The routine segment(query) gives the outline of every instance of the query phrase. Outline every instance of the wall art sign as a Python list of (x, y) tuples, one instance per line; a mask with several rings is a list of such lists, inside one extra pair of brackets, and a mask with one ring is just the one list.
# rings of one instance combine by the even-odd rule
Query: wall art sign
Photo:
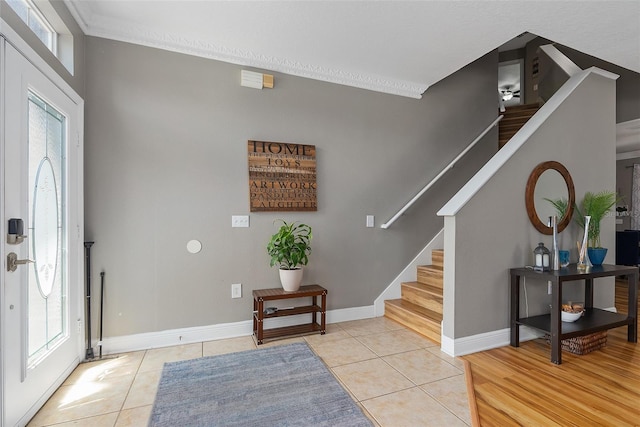
[(248, 149), (250, 212), (265, 211), (317, 211), (317, 198), (315, 146), (298, 144), (248, 140)]

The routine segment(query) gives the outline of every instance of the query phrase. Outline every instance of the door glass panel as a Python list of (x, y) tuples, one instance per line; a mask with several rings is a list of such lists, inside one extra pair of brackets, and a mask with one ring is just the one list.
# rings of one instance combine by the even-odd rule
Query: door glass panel
[(65, 152), (66, 118), (50, 105), (30, 91), (29, 95), (28, 128), (29, 160), (29, 252), (34, 262), (29, 268), (28, 289), (28, 367), (41, 359), (67, 336), (67, 296), (65, 260), (66, 243), (63, 239), (66, 213), (64, 204), (65, 172)]

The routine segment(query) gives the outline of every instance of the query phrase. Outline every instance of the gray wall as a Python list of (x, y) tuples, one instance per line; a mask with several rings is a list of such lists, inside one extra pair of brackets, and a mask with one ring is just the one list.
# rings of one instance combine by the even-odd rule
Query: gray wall
[(85, 36), (65, 5), (61, 0), (50, 1), (57, 13), (71, 32), (73, 36), (74, 50), (74, 71), (72, 75), (53, 54), (36, 36), (11, 8), (4, 0), (0, 0), (0, 17), (24, 40), (28, 43), (30, 47), (36, 51), (55, 71), (59, 75), (82, 97), (84, 97), (85, 78), (84, 57), (85, 48), (84, 44), (85, 40)]
[[(258, 90), (241, 87), (239, 66), (99, 38), (87, 37), (86, 147), (86, 238), (95, 240), (93, 278), (97, 287), (99, 270), (106, 272), (105, 337), (248, 320), (252, 309), (251, 290), (279, 286), (277, 269), (269, 269), (265, 246), (277, 218), (302, 221), (314, 227), (313, 250), (303, 283), (320, 283), (328, 289), (328, 309), (368, 306), (444, 224), (434, 213), (496, 151), (498, 131), (492, 131), (466, 158), (388, 231), (378, 228), (480, 133), (496, 116), (495, 84), (497, 76), (497, 51), (487, 55), (429, 89), (421, 101), (278, 74), (273, 90)], [(248, 178), (246, 141), (250, 139), (311, 144), (317, 147), (318, 211), (314, 213), (251, 213), (250, 228), (231, 228), (231, 215), (248, 213)], [(184, 247), (189, 239), (202, 240), (203, 252), (191, 256)], [(243, 283), (243, 298), (230, 299), (230, 284)], [(365, 215), (376, 215), (376, 228), (365, 228)]]
[[(583, 83), (532, 136), (520, 149), (458, 213), (455, 218), (456, 261), (455, 266), (455, 312), (452, 317), (445, 317), (444, 332), (447, 337), (460, 338), (509, 328), (509, 268), (532, 265), (532, 252), (539, 241), (551, 249), (551, 237), (538, 233), (530, 223), (526, 213), (524, 197), (526, 184), (530, 173), (540, 162), (554, 160), (563, 163), (573, 177), (577, 201), (581, 200), (586, 191), (615, 190), (615, 81), (591, 74)], [(530, 316), (548, 312), (550, 300), (545, 282), (526, 280)], [(613, 280), (600, 279), (595, 281), (594, 303), (596, 307), (614, 307)], [(609, 249), (605, 263), (615, 263), (615, 249), (614, 216), (604, 218), (601, 224), (602, 245)], [(577, 255), (576, 242), (582, 234), (573, 221), (568, 228), (560, 234), (560, 248), (571, 250), (571, 261), (576, 263)], [(583, 301), (582, 284), (572, 287), (566, 286), (562, 297), (567, 300)], [(521, 313), (525, 313), (525, 306), (522, 300)]]
[(581, 68), (586, 69), (593, 66), (612, 72), (620, 76), (616, 82), (616, 123), (620, 123), (640, 118), (640, 74), (575, 50), (558, 44), (557, 48)]

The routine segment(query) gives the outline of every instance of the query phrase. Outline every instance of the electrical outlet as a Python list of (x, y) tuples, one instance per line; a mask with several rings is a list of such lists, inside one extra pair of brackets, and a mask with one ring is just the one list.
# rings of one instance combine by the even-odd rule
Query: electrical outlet
[(552, 282), (550, 281), (548, 281), (548, 294), (551, 295), (552, 293)]
[(247, 215), (233, 215), (232, 218), (232, 227), (236, 227), (247, 228), (249, 227), (249, 216)]
[(231, 298), (241, 298), (242, 296), (242, 285), (239, 283), (235, 284), (232, 284), (231, 287)]

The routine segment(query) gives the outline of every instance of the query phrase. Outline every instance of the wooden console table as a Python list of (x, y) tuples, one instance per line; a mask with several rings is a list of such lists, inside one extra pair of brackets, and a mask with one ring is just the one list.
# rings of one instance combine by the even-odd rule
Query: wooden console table
[[(325, 334), (326, 322), (326, 300), (327, 290), (319, 285), (309, 285), (307, 286), (301, 286), (298, 291), (287, 292), (280, 288), (254, 290), (253, 293), (254, 300), (253, 305), (253, 332), (258, 345), (262, 344), (264, 339), (313, 332), (320, 332), (320, 334)], [(284, 327), (264, 329), (264, 319), (303, 314), (312, 313), (312, 318), (310, 323)], [(266, 314), (264, 303), (266, 301), (270, 301), (297, 298), (303, 298), (306, 297), (312, 297), (312, 305), (283, 309), (279, 309), (273, 313)], [(317, 296), (321, 296), (321, 304), (318, 305)], [(317, 322), (317, 313), (320, 313), (320, 323)]]
[[(518, 268), (510, 269), (511, 285), (511, 330), (510, 345), (519, 348), (519, 326), (524, 325), (538, 329), (550, 335), (551, 339), (551, 361), (556, 364), (561, 364), (561, 340), (582, 336), (621, 326), (628, 326), (628, 342), (637, 342), (638, 288), (638, 268), (630, 266), (608, 265), (593, 267), (585, 271), (578, 271), (576, 264), (572, 264), (557, 271), (538, 272), (528, 268)], [(611, 312), (593, 307), (593, 279), (597, 278), (627, 275), (628, 287), (628, 315)], [(538, 279), (546, 285), (548, 281), (552, 281), (551, 308), (550, 314), (521, 318), (519, 314), (520, 300), (520, 277), (528, 277)], [(585, 281), (585, 314), (575, 322), (561, 322), (562, 288), (566, 281)]]

